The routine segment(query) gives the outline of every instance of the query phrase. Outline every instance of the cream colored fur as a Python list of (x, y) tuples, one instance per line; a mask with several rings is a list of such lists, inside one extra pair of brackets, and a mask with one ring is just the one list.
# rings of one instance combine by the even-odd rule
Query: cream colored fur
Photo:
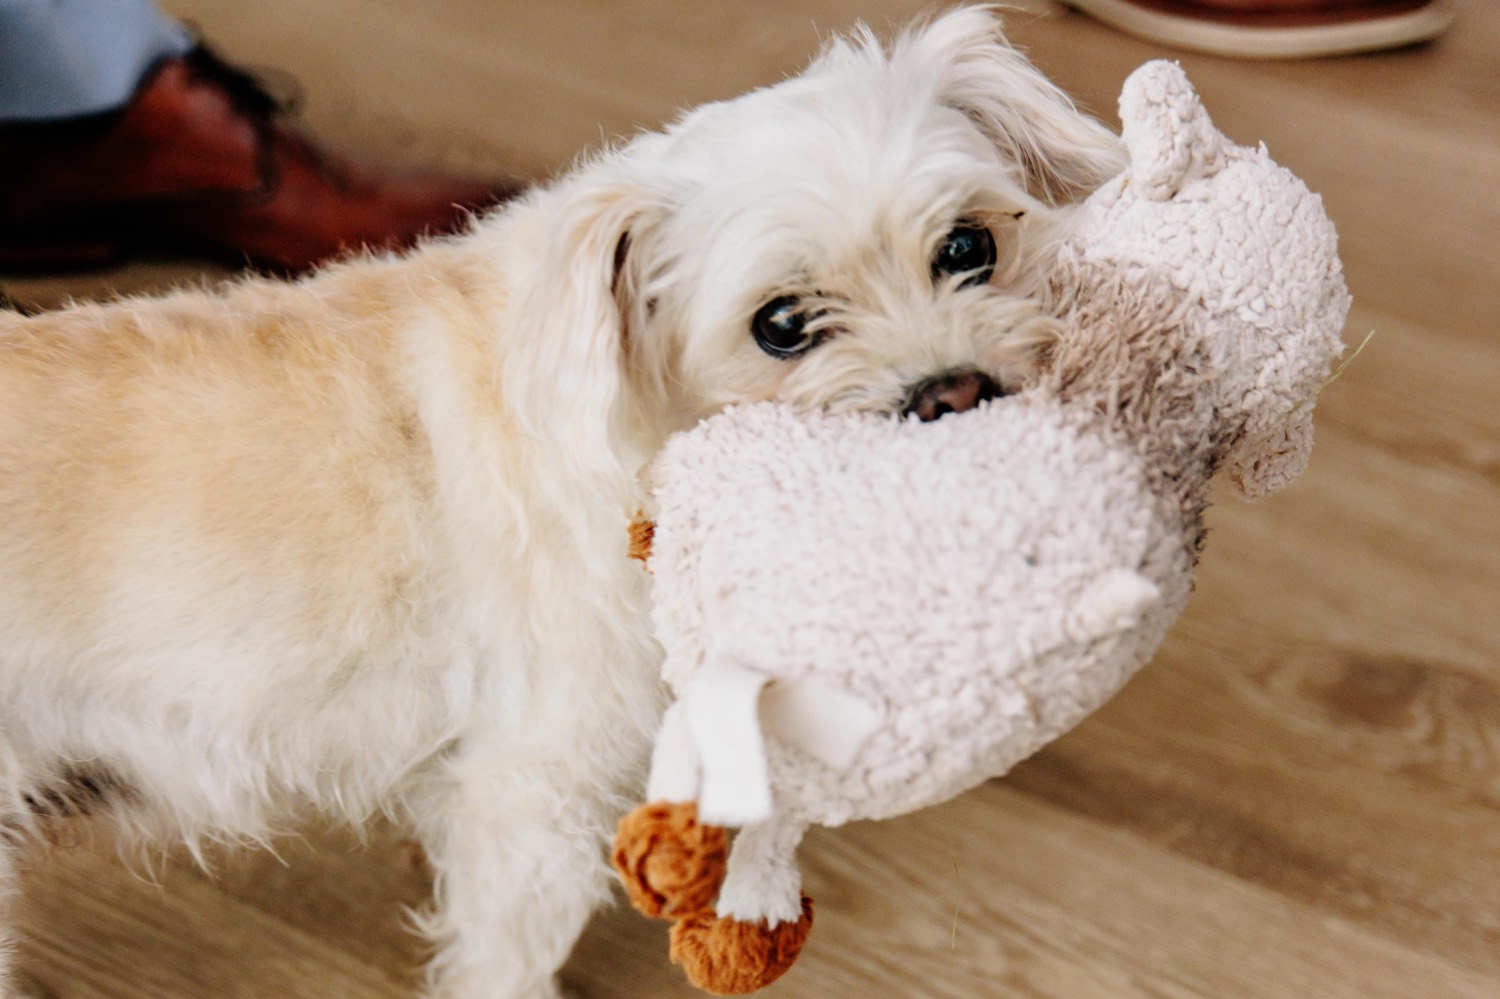
[[(439, 874), (435, 904), (423, 927), (438, 943), (430, 994), (447, 999), (541, 999), (589, 914), (609, 895), (602, 850), (620, 811), (637, 796), (665, 697), (647, 605), (649, 578), (626, 557), (627, 523), (647, 497), (636, 475), (669, 435), (736, 400), (773, 398), (824, 409), (896, 409), (914, 381), (956, 366), (976, 366), (1013, 385), (1051, 327), (1037, 306), (1048, 247), (1067, 230), (1067, 201), (1119, 169), (1118, 145), (1006, 46), (989, 11), (944, 15), (885, 49), (866, 34), (834, 43), (806, 73), (608, 151), (455, 237), (395, 258), (355, 258), (293, 285), (265, 280), (0, 320), (0, 816), (12, 851), (65, 815), (88, 811), (109, 820), (125, 842), (262, 841), (316, 811), (355, 823), (382, 811), (415, 829)], [(817, 297), (829, 337), (798, 360), (776, 360), (757, 348), (747, 325), (760, 304), (786, 293)], [(960, 219), (983, 220), (1001, 245), (996, 277), (979, 288), (931, 279), (930, 260), (942, 235)]]

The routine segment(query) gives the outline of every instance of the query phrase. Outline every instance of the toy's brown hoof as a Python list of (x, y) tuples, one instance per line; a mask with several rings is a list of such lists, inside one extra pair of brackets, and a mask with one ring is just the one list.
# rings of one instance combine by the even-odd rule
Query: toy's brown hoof
[(654, 538), (655, 525), (653, 521), (638, 517), (628, 525), (628, 536), (629, 540), (627, 553), (629, 557), (638, 560), (649, 571)]
[(670, 956), (673, 962), (682, 966), (691, 982), (699, 988), (716, 995), (740, 995), (755, 991), (772, 983), (788, 970), (795, 961), (810, 931), (813, 919), (811, 899), (803, 896), (801, 919), (768, 928), (764, 922), (742, 922), (705, 913), (681, 920), (672, 927)]
[(619, 822), (612, 859), (634, 908), (651, 917), (678, 918), (711, 910), (725, 873), (727, 857), (727, 836), (723, 828), (698, 824), (695, 803), (654, 803), (638, 807)]

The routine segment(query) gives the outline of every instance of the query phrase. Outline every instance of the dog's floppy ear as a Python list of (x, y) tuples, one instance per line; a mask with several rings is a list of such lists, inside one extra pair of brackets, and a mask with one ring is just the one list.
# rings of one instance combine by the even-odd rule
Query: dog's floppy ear
[(517, 314), (516, 364), (508, 366), (507, 394), (524, 427), (578, 471), (586, 472), (584, 465), (614, 460), (623, 424), (622, 395), (625, 384), (625, 322), (618, 294), (618, 276), (634, 227), (642, 226), (649, 200), (639, 185), (604, 170), (597, 175), (583, 174), (555, 192), (563, 205), (552, 221), (549, 235)]
[(1059, 204), (1078, 199), (1123, 170), (1127, 161), (1120, 139), (1106, 127), (1081, 113), (1068, 96), (1048, 80), (1007, 42), (994, 7), (966, 7), (943, 15), (903, 37), (892, 54), (893, 61), (913, 60), (937, 73), (941, 100), (968, 116), (1021, 172), (1028, 192), (1047, 203)]

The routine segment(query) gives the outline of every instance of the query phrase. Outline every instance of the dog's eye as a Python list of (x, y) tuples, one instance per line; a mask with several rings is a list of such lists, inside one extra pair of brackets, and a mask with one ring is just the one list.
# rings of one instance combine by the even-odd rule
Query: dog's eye
[(805, 328), (812, 317), (797, 296), (781, 296), (766, 303), (755, 314), (752, 320), (752, 331), (758, 345), (768, 354), (779, 359), (789, 358), (806, 351), (816, 340)]
[(962, 222), (953, 228), (944, 238), (932, 263), (932, 272), (934, 281), (950, 275), (964, 275), (962, 287), (986, 283), (992, 274), (996, 260), (996, 248), (992, 234), (984, 227)]

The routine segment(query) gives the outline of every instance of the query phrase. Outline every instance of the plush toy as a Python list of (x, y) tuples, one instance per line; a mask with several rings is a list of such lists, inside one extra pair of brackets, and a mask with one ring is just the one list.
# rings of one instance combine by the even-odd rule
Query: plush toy
[(1187, 599), (1201, 543), (1209, 477), (1222, 466), (1244, 494), (1262, 496), (1294, 479), (1308, 460), (1313, 402), (1337, 355), (1348, 302), (1331, 225), (1318, 198), (1264, 152), (1235, 146), (1215, 130), (1178, 66), (1152, 62), (1127, 80), (1120, 105), (1132, 167), (1089, 199), (1077, 238), (1060, 250), (1050, 304), (1067, 325), (1038, 384), (976, 410), (925, 424), (868, 415), (800, 415), (770, 403), (731, 409), (673, 440), (653, 468), (658, 506), (650, 558), (665, 677), (677, 696), (660, 728), (646, 804), (621, 821), (614, 858), (634, 905), (672, 920), (671, 954), (698, 986), (721, 995), (749, 992), (775, 979), (794, 961), (812, 921), (793, 853), (807, 826), (893, 816), (945, 800), (1007, 770), (1098, 708), (1152, 655)]

